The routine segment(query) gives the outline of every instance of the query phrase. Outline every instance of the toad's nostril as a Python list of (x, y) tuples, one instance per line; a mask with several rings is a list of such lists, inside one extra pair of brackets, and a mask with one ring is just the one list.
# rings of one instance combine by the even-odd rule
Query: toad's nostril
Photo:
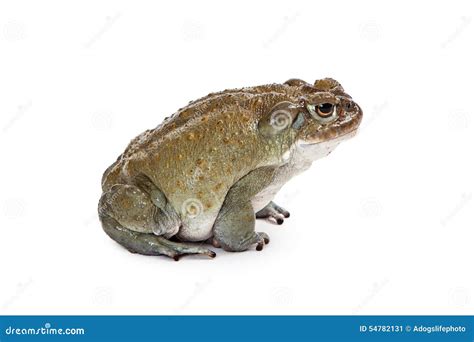
[(344, 104), (344, 110), (347, 111), (352, 111), (354, 109), (354, 105), (352, 101), (346, 101)]

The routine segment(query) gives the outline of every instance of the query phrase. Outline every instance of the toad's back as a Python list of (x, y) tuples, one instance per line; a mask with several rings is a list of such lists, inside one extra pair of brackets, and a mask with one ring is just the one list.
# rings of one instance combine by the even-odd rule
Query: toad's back
[[(133, 184), (135, 177), (145, 175), (162, 191), (181, 217), (184, 226), (189, 228), (186, 240), (200, 240), (210, 235), (213, 221), (217, 215), (229, 188), (245, 174), (261, 166), (276, 163), (281, 152), (281, 144), (265, 140), (257, 132), (258, 122), (265, 108), (274, 103), (284, 100), (289, 96), (281, 92), (262, 92), (258, 88), (248, 88), (248, 91), (238, 90), (212, 94), (187, 106), (155, 129), (146, 131), (133, 140), (117, 161), (104, 173), (103, 186), (104, 192), (115, 184)], [(190, 212), (199, 211), (199, 219), (192, 215), (192, 220), (187, 220), (186, 215)]]

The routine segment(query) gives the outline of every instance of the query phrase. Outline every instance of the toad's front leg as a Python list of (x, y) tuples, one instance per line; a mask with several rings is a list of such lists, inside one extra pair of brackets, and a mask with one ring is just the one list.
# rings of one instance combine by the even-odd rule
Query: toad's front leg
[(270, 203), (266, 205), (263, 209), (260, 210), (255, 214), (257, 219), (264, 219), (271, 223), (275, 223), (279, 225), (283, 224), (285, 218), (286, 218), (290, 217), (290, 213), (288, 211), (274, 203), (272, 200)]
[(275, 168), (271, 167), (263, 167), (249, 173), (236, 183), (229, 191), (222, 207), (215, 222), (213, 230), (214, 235), (214, 239), (224, 250), (231, 251), (245, 251), (251, 246), (256, 244), (256, 250), (262, 250), (265, 244), (268, 244), (270, 240), (267, 233), (255, 232), (255, 214), (250, 200), (257, 193), (271, 182), (274, 176)]
[(237, 252), (246, 250), (251, 246), (256, 244), (256, 250), (262, 250), (265, 244), (268, 244), (270, 240), (267, 234), (262, 232), (259, 233), (255, 232), (255, 218), (252, 205), (251, 206), (250, 200), (231, 207), (223, 207), (214, 226), (214, 239), (224, 250)]

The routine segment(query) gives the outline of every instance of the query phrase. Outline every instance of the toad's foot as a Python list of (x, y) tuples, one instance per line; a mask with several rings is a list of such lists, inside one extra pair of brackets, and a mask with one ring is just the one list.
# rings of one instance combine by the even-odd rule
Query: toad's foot
[(257, 242), (256, 250), (259, 251), (263, 250), (263, 248), (265, 245), (269, 244), (270, 240), (269, 235), (263, 232), (257, 232), (256, 235), (256, 244)]
[(170, 257), (177, 261), (184, 255), (190, 255), (194, 254), (203, 255), (213, 258), (217, 255), (212, 251), (197, 244), (191, 244), (171, 241), (161, 236), (157, 236), (151, 233), (141, 233), (130, 230), (124, 227), (113, 218), (105, 215), (101, 217), (103, 230), (114, 240), (126, 247), (130, 252), (143, 254), (146, 255), (162, 255)]
[[(257, 232), (259, 233), (254, 233), (259, 236), (255, 236), (250, 239), (255, 241), (252, 243), (256, 243), (257, 245), (256, 249), (259, 251), (263, 250), (264, 245), (269, 244), (270, 240), (269, 235), (263, 232)], [(219, 241), (212, 237), (204, 242), (207, 244), (211, 244), (213, 247), (218, 248), (222, 248), (221, 243), (220, 245)]]
[(262, 209), (256, 213), (256, 218), (259, 219), (264, 219), (269, 222), (275, 224), (281, 225), (284, 221), (284, 218), (287, 218), (291, 215), (288, 211), (271, 201), (269, 204)]

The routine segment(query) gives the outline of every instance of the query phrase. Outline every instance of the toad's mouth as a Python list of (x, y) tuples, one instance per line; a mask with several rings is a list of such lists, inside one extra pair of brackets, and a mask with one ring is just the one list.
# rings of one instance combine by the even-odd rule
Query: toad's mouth
[(358, 132), (358, 128), (356, 128), (348, 132), (333, 138), (325, 140), (321, 140), (316, 142), (305, 141), (301, 141), (299, 145), (302, 147), (306, 147), (313, 146), (320, 144), (331, 143), (338, 143), (345, 140), (349, 139), (355, 136)]

